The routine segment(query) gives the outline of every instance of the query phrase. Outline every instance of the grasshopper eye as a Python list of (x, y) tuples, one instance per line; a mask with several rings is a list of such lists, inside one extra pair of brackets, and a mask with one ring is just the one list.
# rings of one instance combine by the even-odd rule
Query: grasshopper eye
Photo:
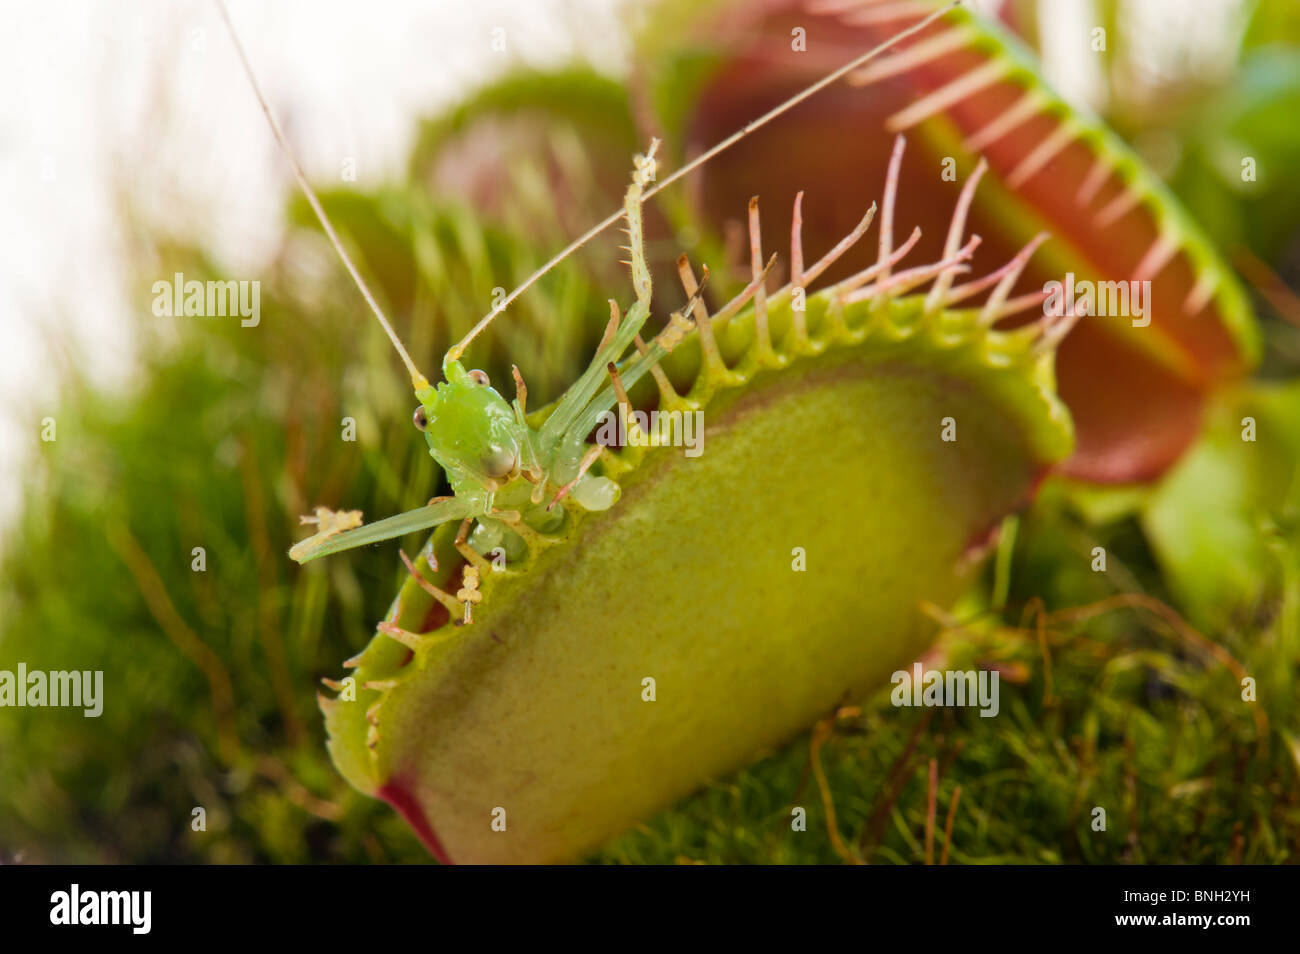
[(475, 369), (468, 372), (469, 379), (479, 386), (489, 386), (490, 382), (487, 373), (479, 369)]
[(421, 431), (425, 431), (428, 425), (428, 420), (424, 405), (418, 405), (413, 414), (413, 422), (415, 427)]

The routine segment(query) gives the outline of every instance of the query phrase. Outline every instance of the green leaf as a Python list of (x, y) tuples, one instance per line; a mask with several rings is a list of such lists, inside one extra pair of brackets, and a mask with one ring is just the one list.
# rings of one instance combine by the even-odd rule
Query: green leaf
[[(1300, 384), (1252, 386), (1216, 407), (1204, 438), (1155, 491), (1141, 519), (1171, 587), (1198, 625), (1219, 627), (1276, 611), (1286, 569), (1300, 551), (1300, 524), (1297, 520), (1300, 486)], [(1255, 441), (1242, 439), (1247, 419), (1255, 422)]]

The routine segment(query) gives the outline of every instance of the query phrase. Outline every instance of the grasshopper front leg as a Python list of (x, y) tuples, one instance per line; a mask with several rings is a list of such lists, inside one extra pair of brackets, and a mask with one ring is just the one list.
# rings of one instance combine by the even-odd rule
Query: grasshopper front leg
[(289, 552), (290, 557), (301, 564), (326, 555), (402, 536), (406, 534), (435, 527), (443, 523), (478, 515), (479, 509), (474, 498), (452, 497), (353, 529), (341, 531), (331, 526), (325, 526), (320, 532), (294, 545)]

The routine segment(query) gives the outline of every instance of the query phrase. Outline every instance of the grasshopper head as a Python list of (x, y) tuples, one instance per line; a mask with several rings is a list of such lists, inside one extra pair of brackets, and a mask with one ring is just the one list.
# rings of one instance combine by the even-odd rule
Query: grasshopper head
[(415, 393), (420, 402), (414, 413), (414, 425), (424, 433), (432, 455), (452, 477), (461, 474), (471, 476), (491, 491), (518, 468), (520, 453), (517, 422), (512, 408), (491, 385), (483, 371), (467, 371), (457, 360), (444, 363), (445, 382), (419, 389)]

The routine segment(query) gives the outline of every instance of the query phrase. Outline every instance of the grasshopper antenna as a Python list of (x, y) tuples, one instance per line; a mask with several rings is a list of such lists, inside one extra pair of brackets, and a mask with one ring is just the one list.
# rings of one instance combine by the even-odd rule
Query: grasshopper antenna
[[(962, 4), (964, 0), (955, 0), (920, 21), (832, 72), (745, 126), (643, 193), (643, 201), (653, 196), (775, 118), (834, 83), (902, 40), (924, 29)], [(623, 214), (621, 209), (594, 226), (542, 266), (499, 302), (448, 352), (447, 358), (458, 360), (466, 346), (520, 295), (566, 258), (620, 219)]]
[(339, 238), (268, 105), (240, 40), (228, 13), (224, 0), (214, 0), (228, 31), (257, 100), (268, 121), (275, 138), (288, 160), (297, 181), (326, 234), (370, 308), (396, 349), (410, 375), (414, 387), (417, 391), (428, 387), (429, 381), (417, 368), (367, 286)]

